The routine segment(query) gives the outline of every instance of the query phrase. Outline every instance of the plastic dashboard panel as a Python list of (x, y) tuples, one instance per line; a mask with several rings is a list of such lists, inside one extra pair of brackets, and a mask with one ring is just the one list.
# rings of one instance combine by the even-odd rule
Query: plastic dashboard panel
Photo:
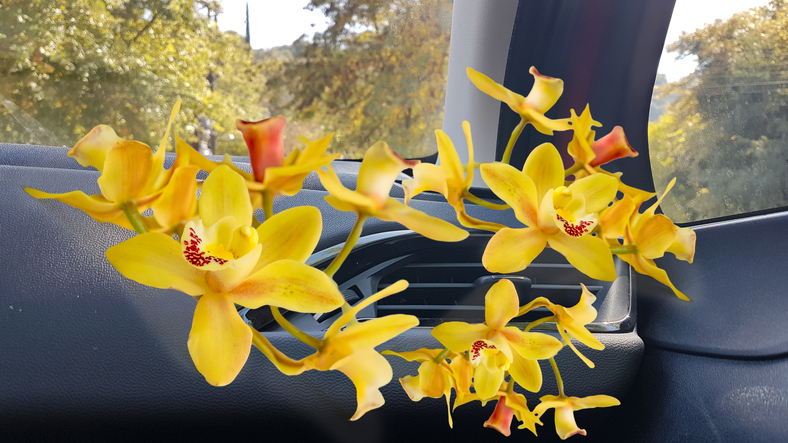
[[(96, 171), (84, 170), (65, 156), (66, 149), (0, 145), (0, 168), (0, 249), (4, 257), (0, 270), (0, 441), (66, 438), (85, 440), (194, 437), (198, 440), (229, 435), (272, 438), (319, 438), (323, 441), (393, 441), (413, 437), (404, 421), (423, 430), (419, 438), (454, 439), (488, 438), (495, 432), (481, 427), (494, 407), (466, 406), (455, 411), (455, 430), (448, 429), (444, 400), (426, 399), (413, 405), (395, 379), (382, 390), (388, 403), (354, 423), (347, 422), (355, 407), (355, 389), (342, 373), (309, 373), (289, 378), (281, 374), (254, 349), (245, 368), (231, 385), (219, 389), (207, 385), (192, 364), (186, 346), (195, 300), (176, 291), (151, 289), (123, 278), (108, 264), (101, 251), (129, 237), (131, 233), (111, 224), (97, 224), (83, 213), (58, 202), (32, 199), (22, 188), (33, 187), (55, 193), (76, 189), (96, 194)], [(623, 398), (636, 376), (644, 346), (635, 332), (597, 335), (608, 348), (602, 352), (580, 347), (598, 366), (591, 371), (566, 348), (558, 357), (571, 393), (580, 396), (604, 393)], [(297, 199), (276, 199), (277, 211), (290, 204), (318, 206), (324, 216), (324, 230), (318, 250), (343, 242), (355, 216), (334, 210), (323, 199), (325, 193), (312, 176)], [(438, 346), (426, 328), (409, 332), (389, 343), (393, 350)], [(277, 347), (292, 357), (306, 356), (310, 349), (279, 332), (266, 333)], [(445, 220), (454, 220), (454, 210), (429, 196), (411, 204)], [(603, 426), (612, 409), (584, 412), (580, 423), (590, 431)], [(398, 224), (370, 220), (365, 227), (365, 235), (402, 229)], [(415, 373), (417, 365), (390, 356), (396, 377)], [(358, 163), (340, 163), (337, 168), (347, 182), (352, 181)], [(471, 208), (471, 214), (481, 217), (502, 217), (512, 223), (512, 213), (492, 215), (482, 208)], [(550, 373), (546, 370), (543, 394), (554, 391)], [(540, 429), (550, 442), (551, 426)], [(392, 195), (403, 192), (397, 185)]]

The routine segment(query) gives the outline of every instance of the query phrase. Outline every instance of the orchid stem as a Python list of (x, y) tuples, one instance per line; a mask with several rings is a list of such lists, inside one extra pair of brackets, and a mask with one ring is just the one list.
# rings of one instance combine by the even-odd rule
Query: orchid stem
[(509, 164), (511, 155), (515, 144), (521, 133), (526, 124), (526, 120), (521, 117), (520, 123), (516, 126), (511, 135), (502, 158), (502, 163)]
[(448, 349), (444, 349), (432, 360), (436, 363), (440, 363), (444, 361), (449, 353), (452, 352)]
[(524, 332), (528, 332), (532, 329), (537, 326), (551, 321), (555, 321), (555, 317), (553, 316), (549, 316), (534, 321), (529, 324), (524, 330)]
[(510, 208), (509, 204), (497, 204), (489, 202), (478, 197), (474, 195), (469, 192), (465, 192), (462, 197), (473, 203), (486, 208), (497, 210), (505, 210)]
[(359, 214), (358, 213), (356, 221), (347, 239), (340, 252), (326, 269), (324, 272), (330, 277), (333, 277), (347, 257), (359, 239), (361, 234), (362, 228), (367, 216)]
[(628, 245), (614, 246), (610, 246), (610, 253), (618, 255), (629, 254), (633, 254), (638, 252), (637, 245), (633, 244)]
[(299, 329), (283, 317), (278, 308), (274, 306), (270, 306), (274, 318), (279, 325), (298, 340), (316, 349), (320, 348), (320, 340), (307, 334)]
[(564, 391), (564, 387), (562, 379), (556, 363), (554, 357), (550, 357), (549, 360), (555, 375), (556, 380), (560, 397), (565, 397)]
[(263, 202), (264, 220), (270, 219), (273, 215), (273, 196), (271, 192), (267, 190), (263, 192)]
[(284, 354), (271, 344), (269, 340), (253, 327), (249, 326), (252, 333), (252, 344), (256, 347), (282, 372), (287, 375), (297, 375), (303, 372), (306, 368), (303, 362), (294, 360)]
[(147, 233), (148, 231), (147, 227), (141, 215), (138, 210), (136, 203), (136, 201), (130, 200), (131, 201), (126, 201), (121, 204), (121, 208), (132, 226), (139, 234)]
[(579, 163), (575, 163), (575, 164), (565, 171), (565, 177), (569, 177), (568, 176), (573, 174), (579, 170), (583, 168), (583, 164)]

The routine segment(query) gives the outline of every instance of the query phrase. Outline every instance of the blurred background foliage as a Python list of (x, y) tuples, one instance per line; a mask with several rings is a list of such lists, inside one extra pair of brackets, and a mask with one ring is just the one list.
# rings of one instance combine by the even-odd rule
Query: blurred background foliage
[(697, 56), (697, 66), (694, 72), (680, 81), (656, 85), (649, 132), (649, 148), (656, 189), (661, 191), (673, 177), (677, 177), (677, 183), (662, 205), (663, 211), (677, 223), (719, 217), (788, 205), (788, 1), (776, 0), (766, 6), (739, 13), (726, 20), (719, 20), (694, 32), (684, 34), (667, 48), (681, 57)]
[(286, 152), (299, 145), (297, 134), (316, 139), (336, 131), (331, 151), (358, 158), (376, 140), (387, 140), (402, 156), (423, 156), (435, 151), (433, 130), (441, 127), (451, 19), (451, 0), (374, 0), (312, 1), (309, 7), (322, 10), (332, 22), (325, 32), (303, 37), (291, 45), (267, 50), (251, 50), (244, 35), (218, 30), (214, 19), (221, 11), (221, 0), (3, 0), (0, 6), (0, 142), (71, 146), (97, 124), (109, 124), (123, 137), (136, 139), (155, 146), (163, 133), (171, 107), (179, 97), (184, 101), (177, 122), (178, 133), (195, 147), (211, 153), (245, 155), (247, 151), (235, 126), (235, 119), (258, 120), (279, 114), (287, 116)]

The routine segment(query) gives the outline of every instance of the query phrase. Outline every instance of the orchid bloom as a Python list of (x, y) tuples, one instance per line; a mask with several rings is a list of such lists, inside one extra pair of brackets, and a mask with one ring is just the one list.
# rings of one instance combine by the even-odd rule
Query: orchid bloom
[[(163, 168), (166, 146), (172, 124), (180, 106), (179, 100), (173, 108), (165, 133), (155, 154), (148, 145), (136, 141), (120, 139), (111, 127), (104, 125), (96, 126), (67, 153), (85, 167), (94, 166), (101, 174), (97, 181), (101, 194), (87, 195), (81, 191), (53, 194), (30, 188), (25, 189), (33, 197), (41, 199), (55, 199), (81, 210), (99, 222), (110, 222), (128, 229), (136, 229), (128, 217), (129, 212), (138, 214), (150, 207), (154, 207), (154, 216), (143, 219), (146, 230), (169, 232), (183, 221), (193, 218), (195, 214), (196, 190), (195, 177), (198, 170), (185, 164), (180, 157), (168, 171)], [(160, 204), (156, 205), (157, 199), (163, 199)]]
[(574, 411), (600, 407), (607, 407), (620, 405), (620, 403), (616, 398), (605, 395), (598, 395), (581, 398), (573, 397), (548, 395), (540, 398), (541, 403), (533, 410), (538, 418), (548, 409), (555, 409), (555, 420), (556, 432), (563, 441), (574, 435), (579, 434), (585, 436), (587, 432), (577, 426), (574, 416)]
[(465, 227), (496, 231), (504, 227), (500, 224), (482, 221), (470, 216), (466, 213), (464, 201), (472, 184), (474, 165), (473, 148), (469, 122), (463, 121), (463, 128), (468, 146), (469, 156), (467, 168), (463, 167), (453, 143), (446, 133), (441, 130), (435, 130), (436, 134), (440, 166), (428, 163), (420, 163), (413, 167), (414, 179), (404, 180), (402, 184), (405, 192), (405, 205), (409, 203), (410, 199), (424, 191), (431, 191), (441, 193), (456, 211), (458, 220)]
[(511, 435), (511, 421), (514, 416), (521, 422), (517, 429), (528, 429), (535, 435), (537, 434), (536, 429), (536, 424), (542, 425), (541, 421), (527, 406), (527, 400), (524, 395), (513, 392), (514, 385), (510, 382), (504, 382), (493, 397), (487, 400), (483, 400), (475, 393), (466, 396), (455, 401), (455, 408), (472, 401), (481, 401), (484, 407), (488, 401), (497, 400), (496, 408), (491, 416), (484, 424), (484, 426), (495, 429), (505, 436)]
[(599, 237), (589, 235), (598, 222), (596, 213), (608, 206), (615, 196), (618, 184), (616, 179), (603, 174), (596, 174), (573, 182), (568, 187), (564, 186), (564, 170), (560, 155), (553, 145), (546, 143), (537, 147), (528, 157), (522, 172), (509, 165), (500, 163), (483, 164), (481, 168), (482, 176), (493, 192), (513, 208), (516, 218), (528, 227), (524, 228), (503, 228), (492, 237), (485, 250), (482, 261), (486, 269), (492, 272), (505, 273), (516, 272), (526, 268), (548, 245), (566, 257), (569, 263), (588, 276), (601, 280), (615, 280), (616, 274), (613, 259), (607, 244)]
[(526, 389), (535, 392), (540, 389), (542, 381), (541, 369), (537, 360), (551, 358), (562, 348), (561, 342), (552, 336), (540, 333), (524, 332), (513, 326), (506, 326), (519, 312), (519, 299), (515, 287), (509, 280), (503, 279), (492, 286), (485, 297), (485, 324), (470, 324), (462, 322), (447, 322), (436, 326), (431, 334), (450, 350), (459, 353), (468, 352), (470, 361), (474, 368), (474, 387), (480, 399), (485, 401), (491, 399), (499, 389), (507, 370), (514, 380)]
[(468, 235), (467, 231), (457, 227), (448, 222), (428, 215), (420, 211), (413, 209), (389, 196), (389, 192), (397, 177), (404, 169), (415, 166), (419, 161), (410, 161), (402, 159), (384, 142), (376, 142), (366, 153), (361, 164), (355, 191), (348, 189), (341, 183), (334, 170), (329, 166), (327, 171), (318, 171), (321, 182), (330, 195), (325, 197), (326, 201), (340, 211), (356, 212), (360, 219), (375, 217), (385, 221), (394, 221), (433, 240), (444, 241), (459, 241), (465, 239)]
[(312, 207), (298, 207), (284, 211), (269, 219), (256, 229), (252, 228), (252, 206), (243, 178), (223, 165), (216, 168), (204, 182), (199, 203), (200, 219), (187, 222), (179, 242), (164, 233), (147, 233), (136, 236), (108, 249), (106, 255), (111, 264), (124, 276), (145, 285), (163, 289), (173, 288), (199, 298), (187, 347), (196, 367), (209, 383), (216, 386), (226, 385), (233, 381), (248, 359), (253, 333), (236, 311), (234, 303), (252, 309), (266, 304), (300, 312), (329, 312), (341, 306), (344, 300), (335, 283), (323, 273), (303, 263), (313, 251), (321, 234), (322, 222), (319, 210)]
[(569, 346), (589, 367), (593, 368), (594, 364), (577, 349), (571, 341), (573, 337), (592, 349), (603, 350), (605, 346), (584, 327), (596, 318), (597, 312), (593, 305), (597, 298), (581, 282), (582, 292), (580, 299), (576, 305), (570, 308), (555, 304), (543, 297), (539, 297), (521, 308), (517, 315), (522, 315), (531, 310), (538, 307), (547, 307), (555, 315), (538, 320), (542, 322), (555, 321), (559, 332), (565, 344)]
[[(418, 370), (418, 375), (401, 378), (400, 383), (412, 401), (419, 402), (423, 397), (438, 398), (445, 396), (448, 410), (449, 425), (453, 428), (450, 403), (451, 390), (453, 386), (459, 397), (466, 395), (470, 395), (471, 373), (465, 369), (471, 367), (468, 361), (462, 356), (447, 350), (422, 348), (418, 350), (405, 352), (383, 351), (383, 355), (396, 355), (408, 361), (415, 361), (421, 363)], [(451, 364), (446, 363), (446, 358), (451, 359)]]
[(537, 131), (551, 136), (555, 130), (562, 131), (570, 129), (569, 119), (559, 119), (553, 120), (543, 116), (557, 101), (563, 91), (563, 83), (561, 79), (540, 75), (534, 66), (528, 71), (534, 76), (535, 82), (529, 94), (525, 97), (512, 91), (497, 83), (487, 76), (469, 67), (466, 71), (469, 78), (475, 86), (488, 95), (507, 104), (512, 110), (520, 115), (523, 122), (532, 124)]
[(573, 108), (571, 112), (571, 119), (574, 136), (567, 149), (568, 153), (575, 159), (575, 165), (570, 168), (578, 179), (586, 176), (604, 171), (597, 167), (601, 165), (620, 158), (629, 157), (635, 157), (639, 154), (629, 145), (622, 127), (617, 126), (608, 134), (598, 140), (594, 141), (595, 133), (591, 128), (595, 126), (602, 126), (599, 122), (593, 120), (590, 114), (589, 108), (588, 105), (578, 118)]
[[(668, 185), (665, 191), (655, 203), (642, 214), (637, 212), (637, 208), (634, 208), (623, 238), (623, 246), (631, 245), (635, 247), (636, 252), (619, 254), (620, 258), (631, 265), (637, 272), (651, 277), (671, 288), (676, 296), (682, 300), (689, 301), (689, 298), (675, 287), (670, 280), (666, 272), (656, 266), (654, 259), (662, 257), (666, 251), (672, 251), (678, 258), (691, 262), (694, 257), (695, 243), (695, 235), (690, 228), (679, 228), (667, 217), (661, 214), (654, 214), (657, 208), (665, 196), (676, 182), (675, 177)], [(618, 240), (608, 239), (610, 246), (619, 246)]]
[(406, 289), (408, 285), (407, 281), (400, 280), (346, 310), (328, 329), (318, 344), (317, 352), (302, 361), (307, 368), (323, 371), (338, 370), (344, 373), (355, 385), (357, 393), (357, 410), (350, 420), (357, 420), (367, 412), (381, 406), (386, 402), (378, 389), (389, 383), (394, 374), (387, 360), (373, 348), (419, 324), (418, 318), (410, 315), (396, 314), (369, 320), (361, 323), (355, 322), (355, 317), (362, 309), (383, 298)]

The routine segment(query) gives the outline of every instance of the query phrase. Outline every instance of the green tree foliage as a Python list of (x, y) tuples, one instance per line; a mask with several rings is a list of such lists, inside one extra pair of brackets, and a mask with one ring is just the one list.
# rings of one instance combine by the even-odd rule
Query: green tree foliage
[(721, 20), (689, 34), (684, 34), (668, 48), (682, 57), (697, 56), (698, 65), (694, 73), (679, 81), (657, 87), (660, 96), (674, 94), (677, 98), (656, 121), (649, 124), (650, 151), (657, 189), (664, 188), (670, 179), (677, 176), (677, 183), (662, 206), (667, 215), (680, 222), (718, 217), (776, 207), (788, 204), (788, 88), (788, 1), (776, 0), (766, 6), (739, 13), (726, 20)]
[(230, 145), (227, 135), (235, 132), (234, 120), (238, 114), (261, 118), (266, 111), (259, 107), (260, 90), (265, 80), (252, 64), (252, 54), (244, 40), (236, 34), (220, 32), (207, 15), (218, 12), (218, 1), (206, 0), (196, 3), (189, 0), (3, 0), (0, 9), (0, 141), (71, 146), (96, 124), (111, 124), (122, 137), (134, 138), (153, 145), (163, 133), (170, 110), (178, 98), (184, 100), (178, 122), (182, 137), (192, 142), (197, 142), (200, 117), (209, 117), (218, 135), (218, 146)]
[[(268, 84), (273, 103), (273, 109), (299, 124), (289, 127), (312, 139), (336, 130), (332, 149), (349, 157), (358, 157), (375, 141), (384, 140), (402, 155), (408, 157), (423, 156), (435, 151), (434, 129), (441, 128), (447, 70), (450, 29), (451, 2), (445, 0), (313, 0), (310, 7), (320, 9), (332, 22), (325, 32), (316, 34), (311, 43), (303, 39), (295, 44), (286, 58), (279, 51), (280, 71)], [(295, 140), (291, 133), (287, 140)]]

